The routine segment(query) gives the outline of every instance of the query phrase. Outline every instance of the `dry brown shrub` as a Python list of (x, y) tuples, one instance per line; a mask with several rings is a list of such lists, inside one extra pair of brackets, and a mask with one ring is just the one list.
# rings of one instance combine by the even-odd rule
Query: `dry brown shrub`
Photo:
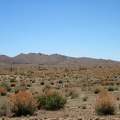
[(111, 115), (115, 114), (116, 109), (116, 105), (114, 100), (112, 96), (107, 93), (106, 91), (102, 91), (99, 95), (95, 103), (94, 107), (97, 114), (102, 115), (107, 115), (107, 114)]
[(0, 93), (2, 96), (7, 94), (7, 91), (5, 87), (0, 87)]

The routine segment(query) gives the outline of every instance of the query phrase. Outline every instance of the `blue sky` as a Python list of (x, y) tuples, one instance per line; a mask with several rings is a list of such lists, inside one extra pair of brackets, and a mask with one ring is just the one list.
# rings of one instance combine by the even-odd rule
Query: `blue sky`
[(0, 0), (0, 54), (4, 54), (12, 57), (17, 55), (21, 53), (25, 53), (26, 54), (31, 52), (35, 53), (52, 54), (56, 53), (69, 56), (78, 57), (84, 57), (99, 58), (116, 60), (120, 61), (120, 57), (119, 53), (120, 51), (120, 0)]

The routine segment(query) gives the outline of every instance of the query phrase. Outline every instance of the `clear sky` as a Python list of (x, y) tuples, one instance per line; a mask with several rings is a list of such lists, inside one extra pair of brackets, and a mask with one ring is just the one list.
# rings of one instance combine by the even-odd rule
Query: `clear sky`
[(69, 56), (78, 57), (84, 57), (99, 58), (116, 60), (120, 61), (120, 0), (0, 0), (0, 55), (4, 54), (12, 57), (17, 55), (21, 53), (25, 53), (26, 54), (31, 52), (34, 53), (52, 54), (56, 53)]

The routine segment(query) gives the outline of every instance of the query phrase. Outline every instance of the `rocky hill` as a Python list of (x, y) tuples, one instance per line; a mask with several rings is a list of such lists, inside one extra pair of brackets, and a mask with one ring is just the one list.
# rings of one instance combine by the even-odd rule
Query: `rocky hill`
[(34, 53), (30, 53), (28, 54), (20, 54), (14, 57), (9, 57), (5, 55), (0, 55), (0, 64), (30, 64), (47, 65), (59, 65), (76, 66), (120, 66), (120, 62), (111, 60), (100, 59), (96, 59), (84, 57), (78, 58), (70, 57), (58, 54), (46, 55), (47, 54), (36, 53), (38, 54)]

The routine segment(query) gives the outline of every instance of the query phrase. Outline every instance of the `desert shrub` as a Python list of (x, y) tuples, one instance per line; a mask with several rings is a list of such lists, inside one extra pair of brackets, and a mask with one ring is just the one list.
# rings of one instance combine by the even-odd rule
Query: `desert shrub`
[(25, 86), (30, 87), (32, 86), (32, 83), (26, 83), (28, 84)]
[(114, 87), (110, 86), (106, 89), (109, 91), (114, 91)]
[(61, 80), (58, 81), (59, 84), (63, 84), (63, 81)]
[(67, 80), (67, 84), (68, 83), (71, 81)]
[(10, 91), (11, 89), (10, 85), (7, 84), (9, 83), (3, 82), (0, 84), (0, 87), (5, 87), (7, 91)]
[(100, 85), (96, 85), (94, 88), (94, 93), (97, 94), (102, 90), (102, 87)]
[(16, 82), (15, 78), (11, 78), (13, 79), (10, 79), (10, 82)]
[(20, 87), (25, 87), (26, 85), (25, 81), (24, 83), (23, 81), (20, 85)]
[(70, 99), (75, 99), (79, 97), (79, 94), (75, 92), (73, 92), (70, 97), (72, 98)]
[(43, 95), (37, 97), (40, 104), (39, 103), (38, 109), (42, 109), (41, 108), (43, 109), (50, 110), (58, 110), (64, 107), (65, 103), (66, 103), (66, 99), (62, 97), (62, 96), (55, 92), (51, 94), (47, 94)]
[(119, 105), (119, 110), (120, 108), (120, 103)]
[(47, 87), (43, 88), (43, 90), (42, 91), (46, 94), (52, 93), (52, 89), (50, 88), (45, 88)]
[(32, 115), (36, 109), (37, 107), (37, 103), (38, 103), (36, 99), (30, 94), (25, 92), (20, 92), (14, 95), (10, 98), (10, 108), (11, 112), (15, 114), (17, 116), (26, 115), (30, 114), (28, 115)]
[(82, 106), (82, 109), (86, 109), (87, 107), (84, 103)]
[(35, 80), (32, 80), (32, 83), (35, 83)]
[(81, 99), (84, 101), (87, 101), (88, 97), (89, 96), (85, 96)]
[(50, 82), (51, 85), (54, 85), (54, 82)]
[(84, 79), (82, 79), (81, 82), (81, 91), (86, 91), (86, 87), (87, 85)]
[(106, 81), (105, 82), (104, 80), (103, 85), (110, 85), (112, 83), (108, 80)]
[(67, 88), (70, 86), (67, 84), (64, 85), (66, 89)]
[(45, 84), (43, 80), (42, 82), (41, 80), (40, 85), (44, 85)]
[(114, 82), (110, 82), (110, 85), (114, 86)]
[(46, 88), (51, 89), (51, 87), (48, 83), (45, 87)]
[(120, 85), (120, 82), (118, 81), (117, 80), (116, 85)]
[(7, 91), (5, 87), (0, 87), (0, 92), (1, 96), (3, 96), (7, 94)]
[(71, 87), (65, 89), (66, 95), (67, 97), (71, 96), (75, 94), (75, 92), (74, 88), (69, 88)]
[(10, 85), (11, 87), (15, 87), (16, 85), (16, 83), (11, 83)]
[(108, 95), (107, 93), (105, 94), (101, 93), (98, 97), (95, 104), (95, 110), (97, 114), (102, 115), (108, 115), (109, 114), (110, 115), (115, 114), (116, 109), (115, 105), (116, 107), (115, 102), (112, 97), (113, 96)]
[(6, 116), (8, 111), (8, 107), (6, 103), (6, 101), (5, 101), (1, 103), (0, 106), (0, 114), (1, 118), (2, 116)]
[(120, 97), (117, 97), (118, 102), (120, 99)]
[(15, 94), (19, 93), (20, 89), (19, 87), (15, 87), (14, 90)]

